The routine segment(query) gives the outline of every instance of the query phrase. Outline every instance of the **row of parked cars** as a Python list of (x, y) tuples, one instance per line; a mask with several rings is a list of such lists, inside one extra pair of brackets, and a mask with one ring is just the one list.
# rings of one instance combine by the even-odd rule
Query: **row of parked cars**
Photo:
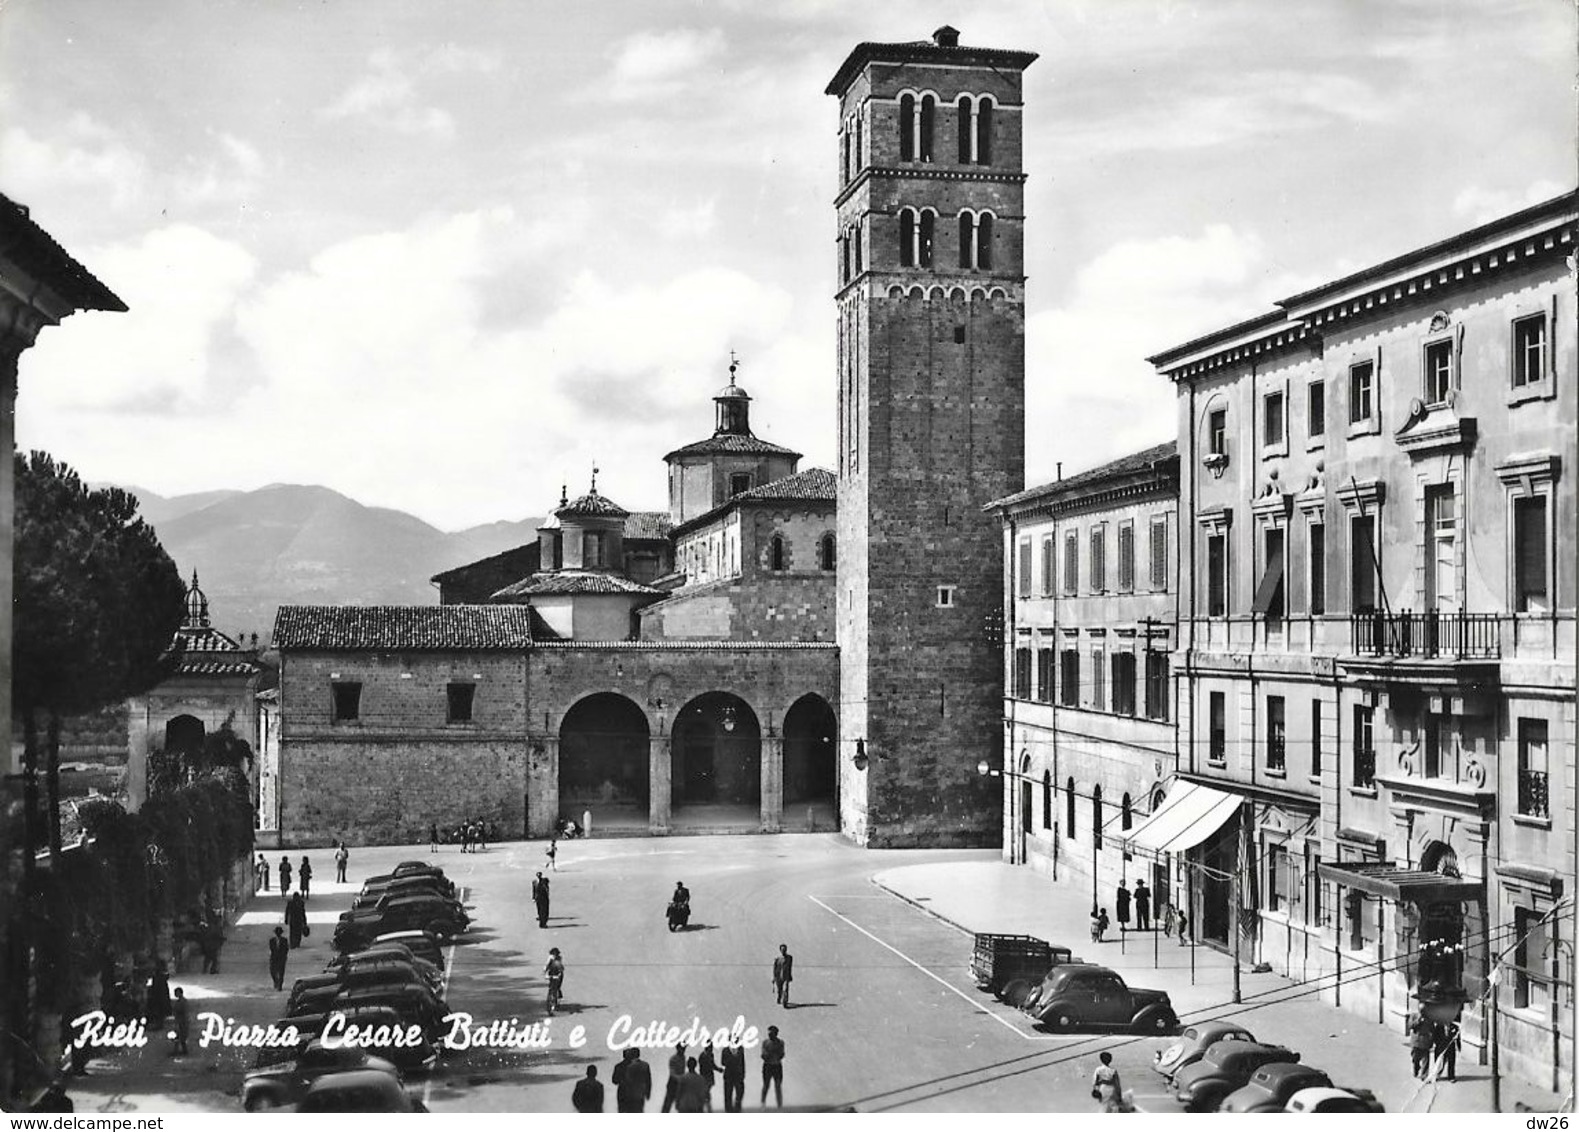
[(1177, 1101), (1188, 1111), (1242, 1113), (1280, 1112), (1319, 1113), (1374, 1113), (1384, 1111), (1370, 1090), (1336, 1087), (1325, 1071), (1300, 1063), (1300, 1053), (1279, 1045), (1258, 1042), (1250, 1031), (1233, 1021), (1215, 1020), (1192, 1024), (1183, 1030), (1179, 1041), (1157, 1054), (1153, 1066), (1168, 1082)]
[(295, 1107), (297, 1111), (381, 1112), (426, 1111), (403, 1087), (406, 1074), (429, 1072), (437, 1062), (445, 1015), (449, 1014), (443, 946), (470, 928), (469, 914), (442, 869), (422, 861), (401, 862), (390, 874), (370, 878), (336, 927), (333, 942), (337, 952), (323, 973), (296, 980), (291, 990), (284, 1017), (273, 1024), (279, 1033), (293, 1027), (300, 1040), (294, 1045), (264, 1048), (242, 1081), (241, 1100), (247, 1112)]

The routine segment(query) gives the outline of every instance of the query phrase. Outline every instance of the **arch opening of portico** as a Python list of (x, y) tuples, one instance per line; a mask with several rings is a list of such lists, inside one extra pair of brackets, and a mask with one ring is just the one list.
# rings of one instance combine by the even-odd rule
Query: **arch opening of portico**
[(646, 828), (649, 821), (650, 793), (649, 770), (649, 726), (644, 712), (635, 702), (617, 693), (605, 692), (589, 695), (576, 702), (564, 716), (559, 729), (558, 778), (560, 821), (567, 817), (580, 822), (584, 813), (591, 810), (596, 829)]
[(799, 829), (802, 811), (809, 815), (808, 828), (837, 829), (837, 720), (832, 708), (822, 696), (809, 692), (796, 700), (785, 714), (783, 725), (783, 800), (785, 829)]
[(671, 746), (671, 820), (676, 827), (699, 825), (708, 828), (756, 829), (760, 826), (762, 735), (757, 715), (745, 700), (731, 693), (714, 691), (702, 694), (686, 703), (674, 717)]

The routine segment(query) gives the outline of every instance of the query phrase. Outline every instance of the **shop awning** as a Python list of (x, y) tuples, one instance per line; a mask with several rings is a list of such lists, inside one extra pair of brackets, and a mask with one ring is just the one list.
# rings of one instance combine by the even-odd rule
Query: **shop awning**
[(1165, 798), (1159, 807), (1139, 825), (1119, 837), (1125, 852), (1157, 857), (1169, 853), (1182, 852), (1198, 845), (1217, 832), (1237, 811), (1244, 799), (1240, 796), (1192, 782), (1178, 782)]
[(1484, 881), (1450, 876), (1382, 862), (1320, 863), (1318, 871), (1320, 877), (1354, 890), (1397, 901), (1406, 899), (1416, 903), (1443, 901), (1456, 902), (1475, 902), (1484, 898), (1485, 890)]

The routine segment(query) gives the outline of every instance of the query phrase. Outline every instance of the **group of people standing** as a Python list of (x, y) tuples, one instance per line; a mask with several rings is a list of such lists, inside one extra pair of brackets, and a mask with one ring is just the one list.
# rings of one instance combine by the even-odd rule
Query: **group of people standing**
[[(478, 817), (460, 823), (450, 833), (450, 840), (459, 843), (462, 852), (472, 852), (485, 851), (490, 840), (497, 841), (497, 828), (495, 823), (485, 822)], [(430, 839), (430, 852), (437, 852), (440, 842), (440, 831), (437, 823), (430, 823), (429, 831)]]
[[(1132, 912), (1135, 922), (1134, 931), (1148, 931), (1163, 927), (1165, 931), (1169, 929), (1153, 920), (1153, 911), (1160, 915), (1165, 908), (1160, 900), (1154, 905), (1152, 892), (1143, 879), (1137, 881), (1132, 892), (1125, 881), (1120, 882), (1115, 895), (1115, 911), (1121, 932), (1129, 931)], [(1099, 908), (1094, 903), (1091, 913), (1091, 938), (1093, 942), (1105, 942), (1105, 935), (1111, 924), (1106, 908)], [(1189, 921), (1182, 908), (1175, 908), (1173, 912), (1173, 924), (1177, 930), (1178, 942), (1182, 947), (1188, 941)]]
[[(308, 855), (301, 856), (299, 869), (293, 870), (289, 856), (283, 854), (278, 865), (279, 890), (282, 895), (289, 895), (294, 877), (303, 900), (309, 898), (313, 871)], [(259, 891), (270, 892), (271, 871), (269, 863), (263, 854), (259, 852), (255, 867)], [(337, 880), (345, 880), (345, 865), (348, 860), (348, 852), (342, 840), (336, 852)]]
[(1436, 1023), (1422, 1015), (1417, 1015), (1409, 1026), (1412, 1068), (1413, 1074), (1417, 1079), (1429, 1079), (1433, 1062), (1437, 1065), (1440, 1076), (1449, 1081), (1456, 1081), (1456, 1056), (1461, 1043), (1459, 1022)]
[[(738, 1043), (716, 1051), (711, 1041), (697, 1055), (689, 1055), (686, 1045), (678, 1043), (668, 1062), (669, 1074), (662, 1106), (662, 1112), (714, 1112), (712, 1094), (715, 1083), (722, 1078), (724, 1112), (742, 1112), (746, 1075), (746, 1050)], [(611, 1074), (618, 1112), (642, 1112), (653, 1094), (652, 1070), (636, 1048), (626, 1048)], [(762, 1103), (765, 1108), (770, 1087), (778, 1106), (782, 1108), (782, 1088), (785, 1045), (776, 1026), (770, 1026), (761, 1048), (762, 1074)], [(578, 1113), (603, 1113), (605, 1093), (596, 1066), (587, 1066), (585, 1077), (574, 1086), (571, 1103)]]

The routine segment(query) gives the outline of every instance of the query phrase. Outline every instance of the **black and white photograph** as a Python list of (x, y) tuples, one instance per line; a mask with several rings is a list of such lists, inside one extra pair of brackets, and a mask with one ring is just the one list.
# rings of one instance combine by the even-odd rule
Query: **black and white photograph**
[(0, 776), (0, 1107), (15, 1126), (140, 1131), (253, 1112), (481, 1114), (620, 1113), (1507, 1114), (1508, 1127), (1563, 1128), (1575, 1109), (1579, 523), (1579, 13), (1573, 0), (1008, 0), (999, 3), (695, 0), (2, 0), (0, 14), (0, 474), (0, 687), (12, 732)]

